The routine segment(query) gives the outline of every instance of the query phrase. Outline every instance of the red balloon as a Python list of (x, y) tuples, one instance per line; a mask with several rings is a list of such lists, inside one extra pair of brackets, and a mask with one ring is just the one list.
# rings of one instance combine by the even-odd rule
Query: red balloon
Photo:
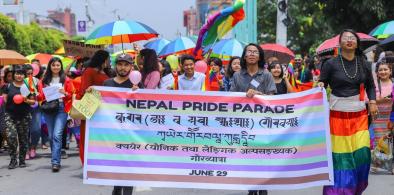
[(19, 104), (23, 103), (24, 99), (24, 97), (22, 95), (18, 94), (19, 95), (15, 95), (13, 98), (13, 100), (15, 104)]

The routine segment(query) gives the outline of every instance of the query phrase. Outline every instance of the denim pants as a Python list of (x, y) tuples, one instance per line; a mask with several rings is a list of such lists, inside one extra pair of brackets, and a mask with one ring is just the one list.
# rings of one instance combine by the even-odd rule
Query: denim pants
[(48, 129), (48, 135), (50, 143), (52, 156), (51, 160), (51, 164), (54, 165), (60, 165), (61, 157), (62, 137), (63, 131), (65, 128), (66, 123), (67, 119), (67, 114), (64, 110), (64, 106), (62, 102), (61, 101), (58, 111), (52, 114), (44, 113), (43, 112)]
[(41, 134), (41, 110), (37, 107), (35, 108), (33, 108), (31, 114), (32, 116), (32, 120), (30, 126), (30, 139), (29, 144), (30, 148), (35, 147), (36, 147), (40, 138)]

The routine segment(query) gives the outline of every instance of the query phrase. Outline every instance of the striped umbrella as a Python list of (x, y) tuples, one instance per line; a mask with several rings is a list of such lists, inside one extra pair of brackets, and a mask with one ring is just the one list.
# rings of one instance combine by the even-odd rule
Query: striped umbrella
[(159, 56), (165, 56), (173, 54), (180, 54), (189, 53), (194, 49), (196, 45), (195, 44), (190, 38), (186, 37), (180, 37), (176, 39), (167, 44), (164, 48), (160, 51)]
[(394, 34), (394, 20), (379, 25), (372, 30), (369, 34), (371, 36), (377, 37), (380, 38), (385, 38), (389, 37), (389, 36)]
[(156, 53), (158, 53), (171, 41), (167, 41), (169, 40), (162, 38), (161, 38), (154, 40), (150, 41), (145, 44), (144, 45), (145, 49), (146, 48), (152, 49), (156, 51)]
[(105, 24), (97, 28), (89, 35), (87, 39), (86, 44), (102, 45), (115, 44), (122, 44), (122, 51), (123, 49), (123, 43), (130, 43), (142, 40), (148, 40), (158, 36), (158, 33), (150, 27), (142, 23), (135, 21), (130, 21), (121, 20)]

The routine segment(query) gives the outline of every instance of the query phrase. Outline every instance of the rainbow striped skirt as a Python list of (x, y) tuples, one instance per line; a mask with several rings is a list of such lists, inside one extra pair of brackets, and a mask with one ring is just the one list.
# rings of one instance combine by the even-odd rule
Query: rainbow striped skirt
[(330, 126), (332, 146), (332, 150), (334, 173), (334, 186), (325, 186), (323, 190), (323, 194), (332, 195), (359, 195), (368, 187), (368, 178), (371, 160), (370, 143), (370, 138), (368, 128), (368, 120), (367, 111), (365, 110), (357, 112), (343, 112), (330, 110)]

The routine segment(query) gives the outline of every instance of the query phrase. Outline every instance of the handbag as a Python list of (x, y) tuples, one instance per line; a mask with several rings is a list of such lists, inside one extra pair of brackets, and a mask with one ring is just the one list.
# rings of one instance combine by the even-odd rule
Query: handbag
[(73, 98), (72, 102), (72, 106), (71, 109), (69, 113), (69, 116), (74, 119), (86, 120), (86, 117), (81, 113), (77, 110), (75, 106), (80, 100), (76, 100), (75, 96), (76, 96), (74, 93), (72, 100)]
[(60, 104), (59, 100), (54, 100), (47, 102), (48, 101), (44, 101), (41, 105), (40, 107), (43, 112), (49, 114), (56, 113), (59, 109), (59, 102)]

